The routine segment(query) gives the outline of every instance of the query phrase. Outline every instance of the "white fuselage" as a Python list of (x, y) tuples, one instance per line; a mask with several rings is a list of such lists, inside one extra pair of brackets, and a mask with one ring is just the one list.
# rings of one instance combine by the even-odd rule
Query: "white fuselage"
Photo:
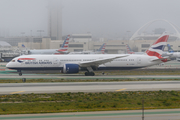
[[(85, 55), (81, 54), (83, 55), (25, 55), (18, 57), (15, 58), (5, 66), (10, 69), (23, 70), (62, 70), (64, 65), (65, 64), (70, 63), (79, 64), (82, 62), (92, 61), (101, 59), (112, 58), (110, 57), (126, 56), (123, 54), (93, 54)], [(131, 69), (140, 68), (155, 65), (163, 62), (161, 61), (151, 61), (158, 58), (154, 56), (143, 55), (131, 54), (126, 57), (118, 58), (104, 64), (99, 65), (97, 70), (112, 70)], [(23, 59), (28, 59), (26, 60)], [(30, 61), (29, 59), (30, 57)]]

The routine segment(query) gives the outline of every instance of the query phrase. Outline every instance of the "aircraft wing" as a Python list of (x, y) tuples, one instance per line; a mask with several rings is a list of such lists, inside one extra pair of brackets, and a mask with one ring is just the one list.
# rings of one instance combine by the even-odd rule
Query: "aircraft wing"
[(98, 66), (102, 64), (106, 64), (105, 63), (113, 61), (114, 59), (130, 56), (128, 55), (123, 55), (123, 56), (109, 57), (110, 58), (97, 59), (93, 61), (89, 61), (81, 62), (79, 64), (80, 67), (87, 67), (94, 66)]

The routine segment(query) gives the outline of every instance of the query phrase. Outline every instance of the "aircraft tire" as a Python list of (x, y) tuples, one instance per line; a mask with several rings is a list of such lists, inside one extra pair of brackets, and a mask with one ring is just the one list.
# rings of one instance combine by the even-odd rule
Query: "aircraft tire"
[(22, 73), (20, 71), (19, 76), (22, 76)]
[(90, 76), (94, 76), (96, 74), (94, 72), (90, 72)]
[(94, 76), (96, 74), (93, 72), (85, 72), (85, 76)]
[(88, 76), (88, 72), (85, 72), (85, 76)]

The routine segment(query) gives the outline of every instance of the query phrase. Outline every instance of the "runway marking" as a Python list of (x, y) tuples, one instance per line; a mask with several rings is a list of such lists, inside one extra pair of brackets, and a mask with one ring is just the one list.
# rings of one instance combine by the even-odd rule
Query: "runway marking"
[(127, 89), (125, 88), (116, 90), (114, 91), (122, 91)]
[(9, 94), (14, 94), (24, 92), (26, 91), (18, 91), (16, 92), (12, 92)]

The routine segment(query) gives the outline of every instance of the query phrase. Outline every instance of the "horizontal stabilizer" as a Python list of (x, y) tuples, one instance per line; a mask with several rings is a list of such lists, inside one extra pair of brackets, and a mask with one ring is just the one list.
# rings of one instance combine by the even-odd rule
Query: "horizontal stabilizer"
[(165, 60), (170, 61), (170, 58), (168, 57), (163, 57), (165, 58), (162, 58), (158, 59), (160, 58), (152, 60), (152, 62), (155, 61), (161, 61)]

